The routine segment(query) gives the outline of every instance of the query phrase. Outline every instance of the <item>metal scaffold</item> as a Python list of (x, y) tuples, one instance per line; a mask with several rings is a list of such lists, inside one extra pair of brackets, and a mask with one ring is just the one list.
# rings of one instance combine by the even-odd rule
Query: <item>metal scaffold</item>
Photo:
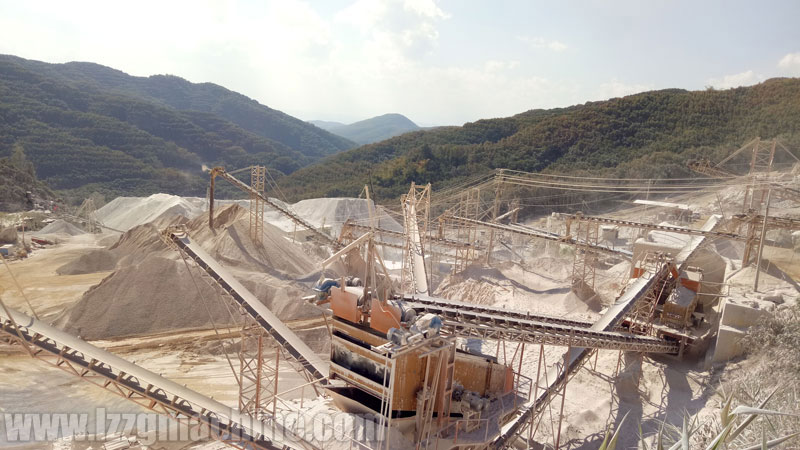
[[(466, 223), (457, 223), (453, 225), (455, 228), (455, 240), (460, 242), (473, 244), (472, 245), (456, 248), (453, 266), (452, 273), (459, 273), (478, 258), (474, 245), (477, 240), (477, 228), (474, 224)], [(476, 220), (479, 218), (480, 202), (480, 189), (476, 188), (464, 190), (460, 197), (458, 205), (453, 211), (454, 215)]]
[(250, 186), (252, 189), (249, 200), (250, 213), (249, 217), (250, 221), (250, 237), (253, 242), (259, 244), (263, 244), (264, 209), (265, 205), (263, 200), (264, 196), (266, 177), (266, 166), (252, 166), (250, 172)]
[(582, 297), (592, 296), (594, 294), (598, 253), (591, 248), (598, 246), (599, 236), (599, 223), (580, 220), (581, 215), (578, 213), (574, 229), (572, 227), (572, 220), (568, 218), (566, 224), (566, 234), (567, 238), (571, 238), (575, 241), (584, 244), (575, 248), (572, 268), (571, 285), (572, 291)]

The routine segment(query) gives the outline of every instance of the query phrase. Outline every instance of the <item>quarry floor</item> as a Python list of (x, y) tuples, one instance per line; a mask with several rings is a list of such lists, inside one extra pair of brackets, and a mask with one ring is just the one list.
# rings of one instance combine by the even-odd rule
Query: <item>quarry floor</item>
[[(627, 414), (618, 448), (637, 448), (640, 427), (645, 434), (657, 431), (664, 421), (679, 426), (685, 413), (712, 415), (716, 406), (715, 381), (724, 367), (712, 368), (704, 358), (678, 360), (667, 356), (637, 356), (603, 349), (569, 384), (564, 404), (565, 419), (561, 433), (562, 448), (589, 450), (599, 447), (607, 427), (616, 427)], [(534, 245), (522, 254), (523, 264), (513, 254), (491, 267), (472, 267), (459, 278), (444, 280), (441, 295), (449, 298), (593, 321), (598, 317), (600, 308), (611, 303), (627, 279), (628, 265), (623, 261), (612, 261), (608, 267), (598, 271), (599, 304), (588, 304), (570, 295), (568, 285), (573, 256), (558, 246)], [(227, 358), (214, 349), (237, 334), (234, 328), (217, 331), (204, 326), (95, 340), (90, 342), (229, 405), (236, 406), (238, 389)], [(0, 412), (91, 412), (101, 408), (118, 413), (141, 412), (137, 406), (67, 374), (33, 360), (13, 348), (0, 346)], [(116, 234), (81, 234), (60, 237), (57, 245), (35, 250), (28, 259), (8, 263), (34, 310), (46, 321), (54, 322), (82, 299), (85, 293), (114, 272), (104, 271), (78, 275), (57, 275), (57, 268), (116, 240)], [(796, 280), (800, 279), (800, 257), (790, 249), (769, 249), (764, 256)], [(17, 288), (6, 267), (0, 268), (0, 296), (10, 306), (29, 313), (28, 304)], [(287, 321), (290, 327), (317, 339), (321, 333), (327, 334), (324, 322), (316, 314)], [(280, 371), (280, 393), (306, 382), (292, 367), (284, 364)], [(524, 376), (536, 376), (539, 348), (526, 348), (522, 366)], [(717, 196), (691, 196), (700, 213), (716, 213)], [(135, 226), (130, 205), (118, 208), (116, 226)], [(794, 288), (765, 275), (764, 295), (772, 290), (791, 293)], [(536, 432), (542, 441), (552, 441), (557, 432), (546, 419)], [(170, 198), (170, 203), (143, 215), (154, 221), (165, 211), (183, 206)], [(648, 211), (625, 209), (616, 217), (641, 221)], [(257, 278), (260, 274), (257, 266), (237, 266), (237, 276)], [(564, 349), (545, 347), (546, 361), (556, 362)], [(729, 199), (723, 195), (722, 207), (735, 209), (737, 198), (733, 188)], [(36, 445), (18, 445), (0, 438), (0, 448), (42, 448)], [(195, 448), (197, 444), (163, 442), (164, 448)], [(198, 214), (199, 202), (191, 201), (182, 213)], [(75, 442), (58, 448), (84, 449), (93, 444)], [(559, 405), (553, 404), (546, 414), (557, 415)], [(285, 272), (276, 271), (270, 283), (281, 278)], [(336, 223), (335, 219), (316, 218), (323, 223)], [(296, 399), (300, 393), (296, 390), (285, 397)], [(322, 343), (317, 350), (324, 355), (327, 349)], [(312, 261), (322, 260), (318, 255), (309, 254)], [(545, 228), (544, 218), (536, 224)], [(233, 353), (232, 365), (239, 364)], [(742, 286), (752, 280), (740, 279)], [(305, 267), (301, 260), (293, 265)], [(494, 347), (483, 350), (493, 354)], [(331, 215), (336, 208), (326, 209)], [(282, 222), (278, 228), (288, 229)]]

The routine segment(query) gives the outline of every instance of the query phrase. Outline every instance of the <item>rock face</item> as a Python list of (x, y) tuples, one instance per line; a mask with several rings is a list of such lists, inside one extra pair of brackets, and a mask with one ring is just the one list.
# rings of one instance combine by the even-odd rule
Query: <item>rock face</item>
[(0, 230), (0, 244), (14, 244), (17, 242), (18, 236), (16, 229), (12, 227), (8, 227)]

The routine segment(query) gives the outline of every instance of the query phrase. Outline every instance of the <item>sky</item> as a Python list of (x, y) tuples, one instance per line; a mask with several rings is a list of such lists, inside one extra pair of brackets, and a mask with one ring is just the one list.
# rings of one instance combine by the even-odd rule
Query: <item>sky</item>
[(0, 53), (49, 62), (91, 61), (135, 75), (173, 74), (194, 82), (214, 82), (299, 118), (352, 122), (390, 112), (403, 114), (421, 125), (457, 125), (484, 118), (505, 117), (532, 109), (561, 107), (663, 88), (703, 89), (711, 86), (722, 89), (755, 84), (771, 77), (800, 76), (800, 1), (596, 0), (337, 0), (315, 1), (285, 0), (141, 0), (124, 2), (108, 0), (38, 1), (0, 0)]

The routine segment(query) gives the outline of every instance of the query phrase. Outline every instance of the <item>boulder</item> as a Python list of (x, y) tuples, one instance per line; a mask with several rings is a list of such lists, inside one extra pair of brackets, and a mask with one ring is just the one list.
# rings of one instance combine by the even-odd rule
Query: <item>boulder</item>
[(16, 244), (18, 237), (17, 230), (13, 227), (8, 227), (0, 230), (0, 244)]

